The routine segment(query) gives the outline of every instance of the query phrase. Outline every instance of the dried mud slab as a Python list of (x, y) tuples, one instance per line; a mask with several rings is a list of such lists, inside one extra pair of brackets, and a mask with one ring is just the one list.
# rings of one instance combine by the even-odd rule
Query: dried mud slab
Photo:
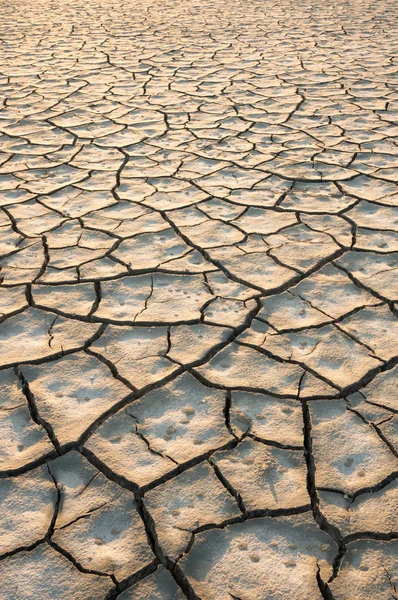
[(301, 452), (273, 447), (254, 441), (244, 440), (236, 449), (216, 452), (211, 459), (228, 482), (241, 498), (243, 503), (247, 510), (263, 510), (286, 509), (307, 504), (309, 500), (306, 487), (307, 472), (303, 455)]
[(43, 466), (33, 471), (14, 478), (0, 480), (0, 494), (2, 510), (1, 535), (0, 555), (30, 546), (44, 538), (50, 528), (53, 519), (56, 497), (56, 489), (47, 468)]
[(319, 491), (320, 503), (321, 510), (330, 523), (337, 526), (343, 535), (356, 535), (363, 532), (389, 535), (397, 529), (398, 492), (398, 482), (394, 480), (379, 490), (361, 494), (354, 498), (330, 491)]
[(0, 471), (4, 472), (17, 470), (22, 468), (26, 465), (31, 465), (42, 458), (54, 452), (54, 448), (44, 429), (31, 418), (29, 406), (25, 396), (22, 391), (22, 384), (13, 369), (7, 369), (0, 372), (0, 437), (1, 441), (0, 460)]
[(163, 567), (159, 567), (154, 574), (150, 575), (132, 587), (128, 589), (119, 596), (120, 600), (146, 600), (151, 597), (154, 600), (183, 600), (185, 596), (171, 576)]
[(33, 597), (51, 598), (56, 597), (61, 599), (74, 597), (78, 600), (91, 600), (105, 596), (112, 586), (110, 578), (82, 572), (75, 568), (68, 559), (44, 543), (29, 552), (24, 551), (2, 561), (0, 568), (2, 583), (2, 593), (5, 597), (27, 600)]
[(205, 462), (192, 468), (173, 479), (156, 488), (145, 495), (145, 503), (154, 520), (159, 541), (169, 557), (176, 559), (186, 549), (191, 537), (191, 532), (209, 523), (221, 523), (239, 515), (240, 511), (238, 505), (233, 497), (223, 485), (210, 465)]
[(353, 600), (359, 596), (365, 600), (370, 600), (374, 598), (389, 599), (394, 598), (396, 594), (397, 578), (397, 541), (386, 542), (373, 540), (360, 540), (350, 545), (346, 558), (337, 577), (330, 585), (334, 597), (338, 600), (342, 599)]
[(322, 598), (316, 579), (317, 563), (325, 567), (325, 563), (333, 556), (334, 545), (325, 533), (320, 531), (309, 516), (256, 519), (220, 530), (218, 529), (199, 534), (189, 555), (182, 562), (184, 570), (196, 593), (203, 599), (218, 598), (243, 597), (248, 595), (259, 600), (266, 594), (269, 598), (293, 594), (298, 598)]
[(52, 538), (54, 543), (72, 555), (85, 569), (89, 569), (115, 576), (118, 580), (122, 580), (141, 568), (154, 558), (149, 548), (143, 523), (137, 512), (133, 494), (127, 491), (121, 491), (113, 501), (98, 508), (77, 521), (56, 531)]
[(258, 394), (237, 391), (232, 393), (231, 397), (230, 420), (233, 431), (238, 436), (248, 432), (258, 438), (275, 442), (283, 445), (300, 447), (303, 443), (303, 421), (301, 408), (298, 403), (268, 396), (264, 394)]
[(83, 354), (73, 354), (53, 362), (38, 366), (23, 366), (22, 371), (36, 404), (39, 415), (49, 426), (60, 444), (76, 441), (89, 425), (129, 393), (129, 389), (122, 383), (113, 378), (109, 368), (94, 357)]
[(187, 372), (159, 390), (151, 391), (141, 399), (131, 404), (126, 410), (137, 424), (137, 430), (148, 442), (151, 449), (160, 454), (170, 458), (177, 463), (185, 462), (208, 451), (216, 449), (231, 441), (232, 437), (225, 425), (224, 410), (226, 395), (224, 391), (204, 386)]
[(317, 486), (335, 488), (351, 493), (361, 489), (373, 486), (396, 470), (398, 465), (397, 458), (378, 436), (376, 432), (356, 414), (348, 409), (344, 401), (320, 401), (311, 403), (309, 408), (312, 424), (312, 435), (316, 472)]

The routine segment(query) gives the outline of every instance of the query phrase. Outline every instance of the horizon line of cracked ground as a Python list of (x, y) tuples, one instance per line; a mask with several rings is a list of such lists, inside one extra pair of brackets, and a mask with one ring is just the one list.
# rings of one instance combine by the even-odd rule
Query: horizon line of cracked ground
[(397, 8), (393, 2), (278, 2), (167, 2), (42, 1), (3, 4), (0, 43), (0, 599), (97, 600), (291, 600), (398, 600), (398, 61)]

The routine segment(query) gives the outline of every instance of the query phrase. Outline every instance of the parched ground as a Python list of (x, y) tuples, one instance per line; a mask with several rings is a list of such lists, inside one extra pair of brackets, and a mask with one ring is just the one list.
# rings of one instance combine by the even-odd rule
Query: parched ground
[(144, 0), (4, 0), (0, 7), (0, 401), (0, 600), (398, 600), (398, 11), (396, 1)]

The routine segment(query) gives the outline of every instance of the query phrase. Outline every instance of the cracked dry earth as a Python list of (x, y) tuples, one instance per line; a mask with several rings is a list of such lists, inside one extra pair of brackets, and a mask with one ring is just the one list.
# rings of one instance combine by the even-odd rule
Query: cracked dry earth
[(123, 2), (91, 0), (13, 2), (2, 2), (0, 36), (0, 242), (1, 248), (0, 325), (1, 451), (0, 480), (0, 598), (6, 600), (267, 600), (393, 600), (398, 598), (398, 62), (397, 5), (391, 1), (271, 1), (247, 0)]

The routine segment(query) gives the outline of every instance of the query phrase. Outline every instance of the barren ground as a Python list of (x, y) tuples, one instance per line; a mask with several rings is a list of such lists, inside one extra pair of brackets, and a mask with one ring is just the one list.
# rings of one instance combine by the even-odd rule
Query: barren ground
[(395, 1), (156, 0), (10, 1), (1, 3), (0, 46), (0, 600), (398, 600), (398, 13)]

